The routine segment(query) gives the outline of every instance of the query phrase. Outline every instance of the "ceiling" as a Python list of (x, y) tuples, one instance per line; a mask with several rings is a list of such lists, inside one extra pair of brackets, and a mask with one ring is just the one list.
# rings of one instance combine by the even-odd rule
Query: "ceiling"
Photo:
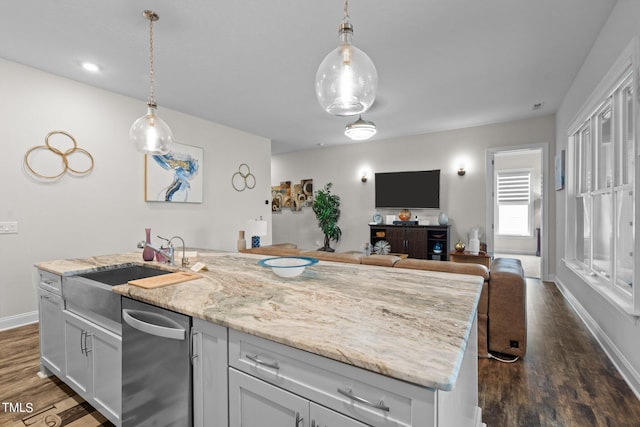
[[(321, 110), (314, 93), (315, 72), (323, 57), (338, 45), (337, 29), (343, 14), (343, 0), (182, 0), (21, 0), (1, 3), (0, 12), (0, 57), (141, 100), (141, 116), (148, 96), (148, 23), (142, 15), (144, 9), (153, 9), (161, 18), (154, 26), (155, 95), (162, 118), (162, 108), (174, 109), (271, 139), (273, 154), (351, 143), (343, 133), (344, 126), (357, 118), (333, 117)], [(349, 11), (354, 30), (353, 43), (371, 57), (377, 68), (379, 84), (375, 105), (362, 116), (378, 125), (376, 140), (554, 114), (617, 0), (350, 0)], [(102, 70), (91, 75), (79, 66), (83, 60), (97, 63)], [(540, 110), (532, 107), (541, 102)]]

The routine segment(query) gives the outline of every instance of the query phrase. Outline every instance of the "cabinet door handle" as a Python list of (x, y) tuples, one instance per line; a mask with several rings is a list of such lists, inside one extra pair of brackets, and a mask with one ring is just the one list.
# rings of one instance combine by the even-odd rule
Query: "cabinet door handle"
[(384, 411), (389, 413), (390, 408), (384, 404), (383, 400), (381, 400), (377, 403), (372, 402), (364, 398), (358, 396), (353, 393), (351, 389), (345, 390), (338, 387), (337, 392), (351, 399), (352, 400), (370, 407)]
[(298, 412), (297, 412), (296, 413), (295, 427), (299, 427), (301, 422), (305, 419), (299, 415), (301, 414)]
[(88, 355), (88, 353), (93, 350), (92, 349), (93, 339), (91, 342), (91, 347), (90, 349), (87, 343), (87, 338), (93, 336), (93, 333), (89, 332), (85, 332), (85, 353), (87, 357)]
[(85, 355), (85, 348), (83, 343), (85, 342), (84, 335), (85, 337), (86, 331), (82, 330), (80, 336), (80, 342), (79, 340), (81, 354)]
[(195, 359), (199, 356), (195, 348), (196, 344), (198, 341), (196, 338), (199, 333), (200, 332), (195, 332), (194, 329), (191, 329), (190, 336), (190, 358), (192, 365), (195, 363)]
[(263, 366), (278, 370), (279, 366), (277, 362), (268, 362), (261, 360), (257, 354), (254, 356), (247, 354), (246, 353), (245, 357), (250, 360), (254, 362)]

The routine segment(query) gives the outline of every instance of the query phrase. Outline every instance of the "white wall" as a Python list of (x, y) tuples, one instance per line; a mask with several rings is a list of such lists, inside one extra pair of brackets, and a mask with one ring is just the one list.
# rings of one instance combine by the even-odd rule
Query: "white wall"
[[(272, 156), (272, 185), (277, 185), (282, 181), (297, 182), (301, 179), (310, 178), (314, 180), (314, 188), (318, 189), (328, 182), (333, 182), (333, 192), (341, 197), (342, 215), (338, 223), (344, 233), (338, 245), (331, 244), (339, 250), (358, 250), (369, 238), (369, 224), (374, 213), (374, 180), (372, 176), (365, 184), (360, 179), (363, 171), (384, 172), (441, 169), (441, 210), (448, 214), (454, 240), (468, 241), (467, 234), (472, 227), (480, 227), (484, 238), (485, 216), (485, 179), (486, 173), (485, 158), (487, 149), (495, 147), (510, 147), (548, 142), (550, 151), (554, 153), (555, 124), (554, 117), (550, 115), (532, 119), (385, 140), (364, 142), (341, 146)], [(306, 250), (320, 247), (323, 237), (311, 208), (303, 208), (302, 212), (285, 211), (273, 215), (273, 242), (294, 242)], [(412, 214), (435, 222), (440, 210), (414, 210)], [(467, 173), (461, 177), (456, 174), (461, 165), (465, 166)], [(546, 191), (553, 191), (549, 178)], [(398, 212), (381, 210), (382, 214)], [(549, 234), (552, 239), (555, 234), (551, 229)], [(555, 248), (555, 241), (549, 247)]]
[[(565, 239), (557, 239), (556, 273), (558, 282), (573, 302), (614, 361), (640, 396), (640, 342), (637, 338), (640, 333), (640, 326), (635, 318), (623, 313), (587, 285), (563, 264), (562, 259), (565, 254)], [(579, 110), (625, 48), (635, 36), (640, 36), (640, 2), (633, 0), (618, 0), (617, 3), (563, 101), (556, 116), (557, 130), (557, 142), (556, 153), (567, 149), (567, 131)], [(565, 191), (556, 193), (556, 227), (560, 236), (566, 235), (566, 227), (573, 224), (566, 224)]]
[[(200, 204), (149, 203), (144, 201), (144, 156), (136, 151), (128, 140), (128, 130), (132, 123), (146, 111), (145, 101), (128, 98), (0, 59), (0, 115), (2, 122), (0, 129), (1, 164), (0, 177), (0, 221), (18, 221), (19, 234), (0, 235), (0, 330), (4, 319), (37, 310), (37, 300), (32, 281), (34, 263), (46, 260), (135, 251), (137, 242), (144, 238), (144, 227), (150, 227), (156, 243), (155, 235), (182, 236), (188, 246), (235, 250), (238, 230), (245, 227), (246, 220), (262, 215), (270, 220), (270, 206), (264, 204), (270, 197), (270, 140), (160, 107), (159, 113), (171, 127), (177, 141), (204, 148), (204, 202)], [(24, 153), (31, 147), (44, 144), (44, 135), (53, 130), (64, 130), (74, 136), (80, 147), (89, 151), (95, 159), (95, 169), (86, 177), (65, 176), (54, 182), (42, 182), (33, 178), (23, 167)], [(231, 186), (231, 177), (241, 163), (247, 163), (257, 180), (256, 188), (237, 193)], [(271, 236), (262, 239), (270, 244)]]

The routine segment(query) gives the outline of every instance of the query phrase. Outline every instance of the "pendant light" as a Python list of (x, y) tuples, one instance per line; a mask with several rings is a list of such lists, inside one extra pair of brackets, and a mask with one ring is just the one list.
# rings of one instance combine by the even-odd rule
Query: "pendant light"
[(345, 128), (345, 135), (351, 139), (357, 141), (361, 141), (366, 140), (370, 138), (375, 135), (377, 131), (375, 123), (370, 121), (363, 120), (360, 115), (359, 119), (352, 123), (349, 123)]
[(168, 153), (173, 137), (172, 133), (169, 127), (156, 113), (157, 105), (154, 98), (154, 81), (153, 40), (153, 22), (158, 20), (159, 16), (154, 12), (149, 10), (145, 10), (142, 15), (149, 20), (150, 72), (149, 70), (150, 84), (150, 89), (149, 98), (147, 104), (147, 113), (134, 122), (129, 131), (129, 136), (138, 151), (151, 155), (160, 155)]
[(356, 115), (364, 112), (370, 108), (375, 99), (378, 79), (375, 66), (370, 58), (362, 51), (351, 44), (353, 29), (349, 19), (348, 8), (348, 0), (345, 0), (343, 21), (339, 28), (340, 45), (328, 54), (321, 63), (316, 74), (315, 85), (317, 99), (324, 110), (333, 115), (344, 116)]

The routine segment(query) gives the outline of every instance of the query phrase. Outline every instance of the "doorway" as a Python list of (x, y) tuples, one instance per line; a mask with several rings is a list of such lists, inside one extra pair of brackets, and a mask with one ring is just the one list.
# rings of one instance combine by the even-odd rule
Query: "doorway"
[(547, 143), (515, 147), (491, 149), (487, 153), (487, 249), (495, 257), (517, 258), (521, 260), (526, 277), (543, 279), (546, 270), (545, 256), (547, 252), (546, 225), (547, 218), (546, 211), (547, 206), (545, 184), (548, 171), (546, 157)]

